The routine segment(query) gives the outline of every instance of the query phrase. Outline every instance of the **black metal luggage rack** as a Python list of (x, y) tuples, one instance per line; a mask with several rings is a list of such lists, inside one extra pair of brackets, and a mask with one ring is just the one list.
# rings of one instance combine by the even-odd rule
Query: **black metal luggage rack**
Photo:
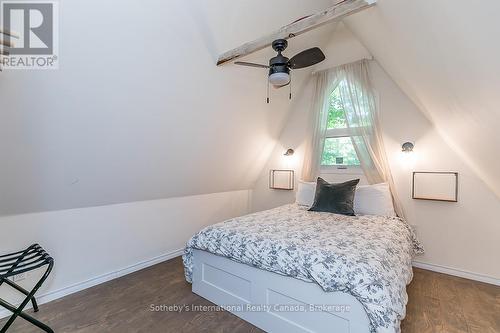
[[(0, 305), (13, 313), (4, 326), (0, 329), (0, 333), (5, 333), (18, 316), (28, 321), (46, 332), (53, 333), (52, 329), (43, 323), (21, 311), (31, 301), (35, 312), (38, 312), (38, 306), (34, 295), (50, 274), (54, 264), (53, 258), (38, 244), (34, 244), (24, 250), (5, 255), (0, 255), (0, 286), (5, 283), (27, 296), (17, 308), (11, 304), (0, 298)], [(8, 278), (10, 277), (37, 269), (47, 265), (45, 272), (33, 289), (29, 291), (18, 285)]]

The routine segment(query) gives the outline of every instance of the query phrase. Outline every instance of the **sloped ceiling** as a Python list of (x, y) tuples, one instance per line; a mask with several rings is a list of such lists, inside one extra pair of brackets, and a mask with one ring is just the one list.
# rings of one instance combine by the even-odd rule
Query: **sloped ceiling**
[[(275, 0), (269, 9), (269, 1), (185, 0), (116, 1), (108, 0), (65, 0), (60, 9), (60, 69), (55, 71), (5, 71), (0, 76), (0, 215), (72, 208), (251, 188), (274, 145), (290, 105), (286, 89), (272, 92), (272, 104), (265, 105), (266, 72), (232, 65), (215, 67), (218, 54), (276, 29), (296, 19), (327, 7), (330, 1)], [(327, 42), (331, 27), (326, 27), (294, 39), (288, 54)], [(265, 62), (273, 53), (269, 48), (246, 59)], [(297, 88), (306, 71), (294, 78)]]
[(393, 0), (378, 0), (377, 6), (345, 20), (348, 26), (406, 93), (421, 108), (447, 141), (495, 193), (500, 197), (500, 178), (498, 174), (500, 167), (500, 137), (498, 133), (500, 126), (500, 53), (498, 13), (500, 12), (500, 2), (494, 0), (470, 1), (443, 0), (435, 1)]

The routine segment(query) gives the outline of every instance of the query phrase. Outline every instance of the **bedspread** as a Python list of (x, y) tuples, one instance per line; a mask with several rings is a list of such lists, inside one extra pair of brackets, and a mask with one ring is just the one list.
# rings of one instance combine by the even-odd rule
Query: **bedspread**
[(305, 207), (293, 204), (232, 219), (207, 227), (196, 234), (188, 241), (183, 259), (185, 267), (186, 280), (191, 283), (192, 273), (192, 249), (199, 249), (265, 270), (319, 284), (325, 292), (339, 291), (348, 293), (355, 297), (364, 307), (370, 320), (372, 332), (400, 332), (400, 320), (405, 317), (407, 300), (406, 285), (412, 280), (412, 256), (424, 251), (410, 227), (404, 220), (396, 217), (372, 216), (346, 216), (329, 213), (309, 212)]

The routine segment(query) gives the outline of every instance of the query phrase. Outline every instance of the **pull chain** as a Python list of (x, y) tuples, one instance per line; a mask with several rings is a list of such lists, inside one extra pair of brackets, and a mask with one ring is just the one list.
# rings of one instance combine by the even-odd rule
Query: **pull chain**
[(292, 79), (291, 74), (290, 72), (290, 77), (289, 92), (289, 98), (291, 101), (292, 97)]
[(267, 81), (267, 104), (271, 103), (270, 102), (269, 93), (270, 95), (269, 91), (269, 87), (270, 83), (269, 82), (269, 78)]

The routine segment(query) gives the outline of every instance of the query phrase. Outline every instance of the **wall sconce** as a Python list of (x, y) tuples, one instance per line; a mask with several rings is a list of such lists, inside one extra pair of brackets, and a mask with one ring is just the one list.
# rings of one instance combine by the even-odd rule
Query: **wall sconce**
[(410, 153), (413, 152), (414, 146), (414, 144), (410, 142), (406, 142), (402, 144), (402, 152), (406, 153)]
[(294, 149), (290, 148), (289, 148), (285, 151), (287, 152), (284, 152), (282, 160), (283, 160), (283, 166), (287, 169), (292, 169), (294, 168), (296, 157), (295, 159), (294, 153), (295, 153)]

